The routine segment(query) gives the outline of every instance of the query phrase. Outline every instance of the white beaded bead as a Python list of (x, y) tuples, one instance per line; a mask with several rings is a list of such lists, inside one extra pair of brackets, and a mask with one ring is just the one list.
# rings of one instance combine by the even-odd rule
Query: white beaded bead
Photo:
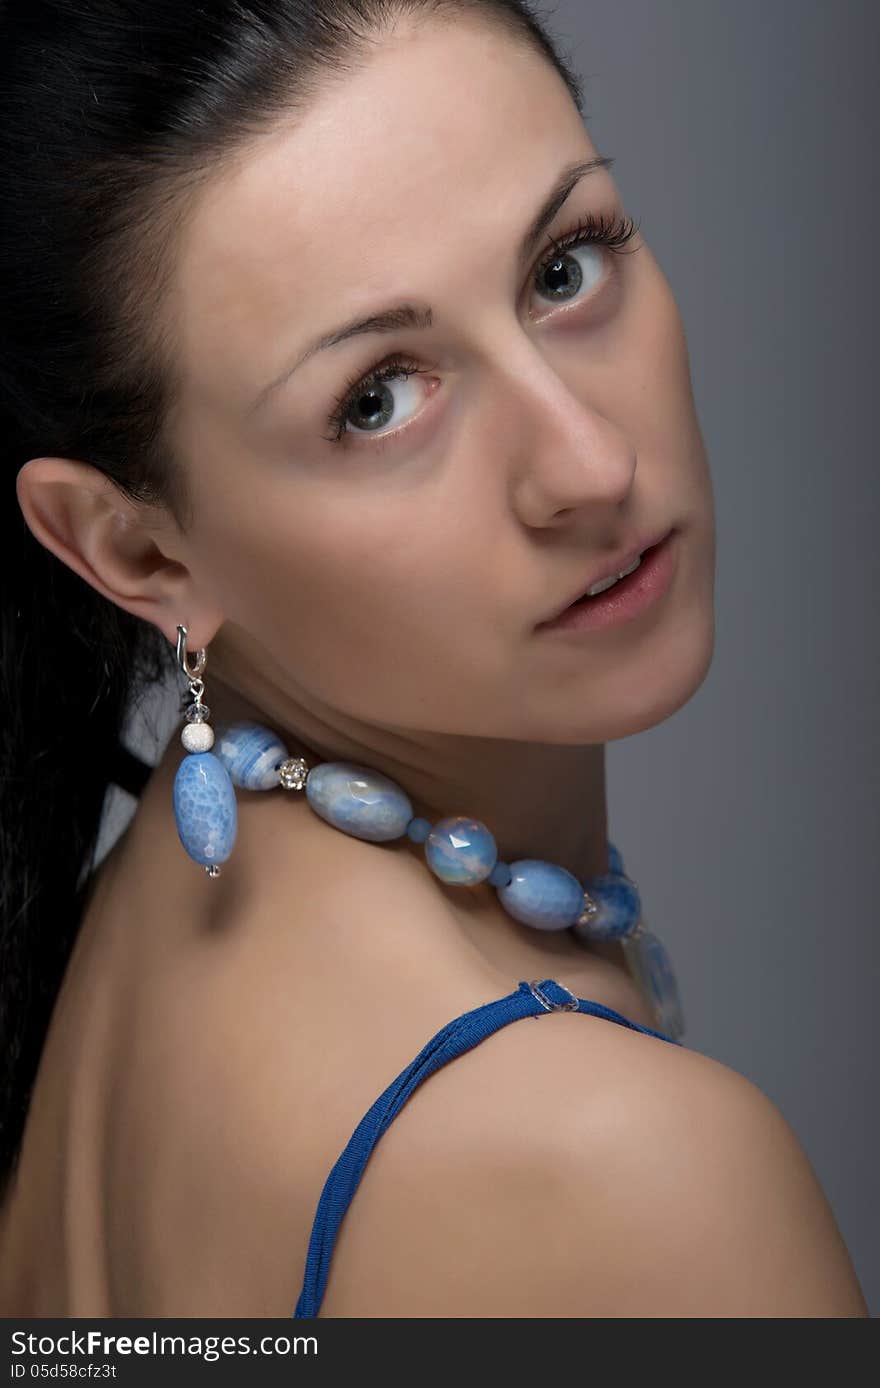
[(209, 751), (214, 743), (214, 731), (206, 722), (194, 722), (186, 724), (181, 733), (181, 741), (184, 747), (188, 752), (197, 753)]

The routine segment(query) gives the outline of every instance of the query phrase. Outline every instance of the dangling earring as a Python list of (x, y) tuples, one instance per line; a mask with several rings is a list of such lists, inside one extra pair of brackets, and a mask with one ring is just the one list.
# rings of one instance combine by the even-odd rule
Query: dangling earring
[(223, 762), (209, 750), (214, 746), (214, 732), (208, 723), (211, 709), (201, 702), (205, 684), (200, 677), (207, 660), (205, 647), (198, 650), (191, 668), (188, 662), (186, 648), (187, 627), (178, 624), (177, 661), (187, 678), (193, 701), (185, 710), (186, 723), (181, 732), (181, 743), (189, 754), (182, 760), (175, 777), (173, 795), (174, 814), (181, 843), (191, 858), (205, 867), (208, 876), (214, 878), (220, 875), (220, 866), (231, 854), (237, 834), (237, 805), (233, 783)]

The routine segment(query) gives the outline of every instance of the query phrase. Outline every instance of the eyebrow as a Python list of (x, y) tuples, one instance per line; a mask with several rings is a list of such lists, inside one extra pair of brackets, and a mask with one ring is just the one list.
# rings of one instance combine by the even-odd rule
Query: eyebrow
[[(247, 411), (250, 416), (279, 388), (286, 383), (298, 368), (316, 353), (360, 335), (371, 333), (386, 333), (408, 329), (424, 329), (433, 325), (433, 312), (430, 306), (422, 307), (409, 303), (403, 303), (347, 322), (315, 339), (300, 355), (293, 364), (285, 367), (281, 374), (262, 389)], [(521, 240), (519, 251), (519, 266), (523, 266), (546, 227), (551, 223), (576, 185), (587, 175), (597, 170), (610, 169), (616, 160), (606, 156), (597, 156), (564, 167)]]

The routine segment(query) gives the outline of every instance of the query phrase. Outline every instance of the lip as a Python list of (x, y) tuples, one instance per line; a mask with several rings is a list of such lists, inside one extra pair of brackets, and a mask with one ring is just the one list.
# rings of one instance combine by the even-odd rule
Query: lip
[(649, 549), (656, 547), (672, 533), (673, 527), (668, 527), (661, 532), (646, 536), (626, 551), (603, 562), (603, 567), (584, 580), (580, 587), (576, 589), (568, 600), (539, 622), (538, 626), (545, 626), (561, 616), (568, 608), (586, 595), (587, 590), (602, 579), (616, 575), (633, 563), (637, 557)]
[[(643, 556), (640, 566), (627, 577), (595, 597), (584, 601), (585, 589), (581, 590), (572, 603), (554, 617), (538, 624), (535, 630), (580, 632), (596, 630), (632, 620), (660, 599), (670, 586), (677, 561), (676, 530), (675, 526), (653, 543), (630, 552), (630, 563), (640, 552)], [(619, 567), (627, 567), (625, 559)]]

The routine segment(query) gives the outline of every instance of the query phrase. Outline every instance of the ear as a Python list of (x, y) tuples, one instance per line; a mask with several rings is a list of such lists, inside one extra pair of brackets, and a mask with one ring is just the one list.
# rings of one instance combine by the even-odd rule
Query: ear
[(18, 472), (16, 486), (18, 501), (26, 523), (35, 538), (106, 598), (130, 613), (156, 626), (176, 648), (178, 622), (187, 627), (187, 647), (194, 651), (209, 644), (223, 620), (223, 614), (197, 584), (187, 566), (173, 555), (186, 553), (185, 539), (168, 511), (133, 503), (113, 482), (92, 465), (61, 457), (41, 457), (29, 460)]

